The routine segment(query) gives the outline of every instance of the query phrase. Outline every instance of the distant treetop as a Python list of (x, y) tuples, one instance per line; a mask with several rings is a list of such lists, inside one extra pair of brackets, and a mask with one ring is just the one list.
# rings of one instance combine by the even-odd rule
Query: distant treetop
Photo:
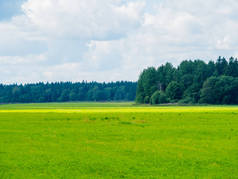
[[(158, 67), (157, 69), (154, 67), (150, 67), (144, 70), (140, 75), (138, 82), (137, 90), (136, 95), (136, 103), (149, 103), (153, 104), (170, 103), (198, 103), (221, 104), (238, 104), (238, 60), (232, 56), (229, 60), (224, 59), (226, 58), (219, 57), (216, 62), (210, 61), (207, 63), (201, 60), (186, 60), (181, 62), (178, 67), (174, 67), (171, 63), (167, 63)], [(162, 96), (164, 100), (159, 100)]]
[(27, 103), (50, 102), (56, 102), (79, 101), (135, 101), (137, 82), (126, 82), (126, 81), (106, 83), (91, 82), (87, 82), (83, 81), (83, 82), (74, 83), (70, 82), (45, 83), (41, 83), (20, 85), (14, 84), (10, 85), (6, 85), (0, 84), (0, 103)]

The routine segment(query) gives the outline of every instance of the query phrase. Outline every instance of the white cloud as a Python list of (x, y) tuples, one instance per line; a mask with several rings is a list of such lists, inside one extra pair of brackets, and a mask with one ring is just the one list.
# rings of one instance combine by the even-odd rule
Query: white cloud
[[(169, 0), (162, 3), (157, 3), (157, 7), (154, 7), (155, 11), (153, 12), (145, 12), (143, 25), (125, 38), (119, 41), (113, 41), (105, 43), (106, 42), (93, 42), (97, 44), (95, 49), (91, 52), (92, 56), (101, 60), (96, 60), (103, 64), (103, 59), (107, 59), (108, 53), (117, 55), (114, 59), (118, 60), (118, 54), (120, 54), (121, 69), (126, 75), (130, 79), (136, 80), (140, 71), (144, 68), (150, 66), (157, 66), (168, 61), (172, 62), (174, 64), (178, 64), (181, 60), (201, 58), (206, 60), (215, 59), (220, 55), (229, 57), (237, 54), (237, 44), (238, 40), (236, 35), (235, 35), (238, 29), (237, 24), (237, 19), (230, 18), (231, 14), (235, 13), (234, 11), (238, 10), (237, 1), (231, 1), (228, 3), (224, 1), (220, 3), (218, 7), (213, 11), (212, 9), (218, 2), (214, 0), (206, 3), (203, 1), (186, 1), (188, 0), (176, 1)], [(228, 16), (224, 17), (224, 12)]]
[(139, 25), (141, 16), (141, 10), (143, 9), (144, 3), (136, 2), (122, 3), (122, 0), (76, 0), (40, 0), (30, 0), (22, 5), (23, 9), (25, 13), (31, 22), (37, 27), (43, 31), (47, 34), (51, 36), (56, 36), (56, 38), (64, 38), (64, 37), (80, 39), (104, 39), (110, 38), (113, 36), (118, 36), (125, 35), (129, 31), (133, 29)]
[(64, 81), (96, 80), (100, 81), (123, 80), (136, 80), (140, 72), (147, 66), (157, 66), (168, 61), (177, 64), (182, 60), (200, 58), (207, 60), (214, 59), (221, 55), (227, 57), (238, 54), (238, 38), (237, 34), (238, 28), (238, 0), (193, 0), (153, 0), (149, 1), (139, 0), (45, 0), (29, 0), (21, 6), (24, 13), (7, 22), (0, 22), (0, 58), (1, 82), (8, 82)]

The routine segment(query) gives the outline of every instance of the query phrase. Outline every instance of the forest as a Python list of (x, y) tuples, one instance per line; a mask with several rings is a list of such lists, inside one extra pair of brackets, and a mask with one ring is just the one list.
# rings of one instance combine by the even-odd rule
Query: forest
[(30, 103), (53, 102), (81, 101), (131, 101), (135, 100), (137, 83), (135, 82), (128, 82), (124, 81), (116, 82), (105, 83), (91, 82), (87, 82), (83, 81), (83, 82), (72, 83), (72, 82), (45, 83), (25, 84), (26, 85), (21, 84), (19, 85), (15, 84), (9, 85), (0, 84), (0, 103)]
[(139, 77), (138, 82), (121, 81), (105, 83), (83, 81), (74, 83), (72, 82), (39, 83), (29, 84), (14, 84), (8, 85), (4, 84), (0, 84), (0, 103), (30, 103), (53, 102), (84, 101), (135, 101), (139, 104), (160, 104), (171, 103), (194, 104), (198, 103), (203, 104), (238, 104), (238, 60), (233, 57), (227, 59), (223, 57), (219, 57), (216, 61), (210, 61), (207, 63), (202, 60), (187, 60), (183, 61), (176, 67), (169, 63), (162, 65), (157, 68), (153, 67), (149, 67), (143, 70)]
[(138, 82), (137, 90), (136, 95), (136, 103), (152, 104), (175, 103), (183, 103), (194, 104), (198, 103), (209, 104), (238, 104), (238, 60), (232, 56), (229, 60), (223, 57), (219, 57), (216, 62), (210, 61), (207, 63), (202, 60), (187, 60), (183, 61), (175, 68), (171, 63), (167, 63), (156, 68), (154, 67), (150, 67), (144, 70), (140, 75)]

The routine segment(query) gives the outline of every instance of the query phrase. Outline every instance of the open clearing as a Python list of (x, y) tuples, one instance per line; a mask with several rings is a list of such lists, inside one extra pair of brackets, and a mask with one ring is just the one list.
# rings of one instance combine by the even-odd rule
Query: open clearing
[(131, 103), (50, 103), (48, 104), (13, 104), (0, 106), (0, 178), (238, 178), (238, 106), (233, 106), (171, 107), (167, 106), (157, 107), (136, 106)]

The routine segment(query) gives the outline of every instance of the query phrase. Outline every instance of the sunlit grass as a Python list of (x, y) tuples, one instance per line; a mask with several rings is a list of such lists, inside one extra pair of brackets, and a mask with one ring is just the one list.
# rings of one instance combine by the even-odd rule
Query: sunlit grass
[(4, 104), (0, 105), (0, 109), (5, 109), (9, 110), (10, 109), (65, 109), (90, 108), (107, 107), (107, 108), (116, 107), (131, 107), (135, 105), (134, 102), (68, 102), (66, 103), (35, 103), (17, 104)]
[(99, 106), (95, 107), (87, 106), (89, 107), (82, 106), (70, 108), (68, 106), (67, 108), (60, 106), (62, 107), (56, 108), (57, 107), (51, 108), (46, 108), (42, 106), (41, 108), (34, 108), (31, 106), (24, 107), (20, 108), (11, 108), (7, 109), (4, 107), (5, 108), (0, 108), (0, 113), (46, 113), (50, 112), (55, 113), (182, 113), (189, 113), (212, 112), (216, 113), (233, 112), (238, 113), (238, 107), (236, 106), (185, 106), (187, 107), (181, 106), (159, 106), (155, 107), (149, 106), (145, 107), (141, 106), (133, 107), (134, 106), (128, 107), (122, 107), (118, 106), (118, 107), (113, 106), (107, 107), (101, 107)]
[(236, 178), (238, 174), (238, 106), (202, 106), (198, 107), (166, 106), (152, 107), (136, 106), (132, 103), (121, 104), (85, 103), (69, 103), (65, 104), (51, 103), (48, 108), (48, 104), (10, 105), (0, 106), (0, 178)]

